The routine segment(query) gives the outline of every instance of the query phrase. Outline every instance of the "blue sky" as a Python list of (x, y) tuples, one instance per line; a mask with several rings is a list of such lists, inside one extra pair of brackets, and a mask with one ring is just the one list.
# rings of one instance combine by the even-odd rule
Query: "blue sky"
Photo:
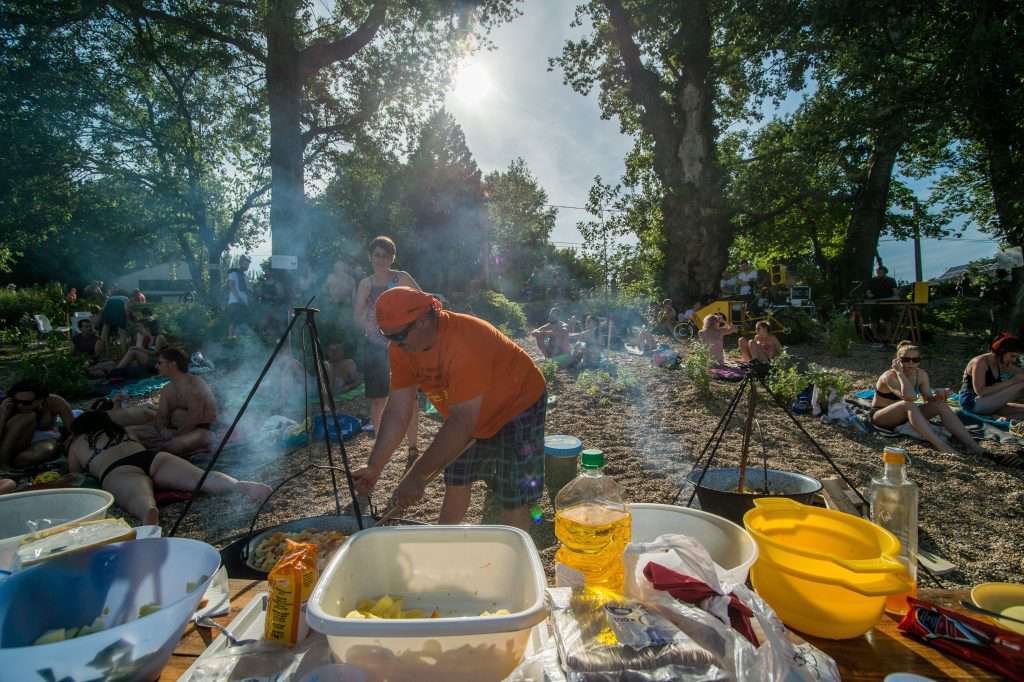
[[(552, 204), (583, 207), (594, 176), (601, 175), (606, 181), (617, 182), (623, 171), (623, 159), (633, 142), (620, 132), (617, 121), (601, 120), (595, 91), (583, 98), (562, 83), (561, 72), (547, 72), (547, 58), (558, 55), (566, 38), (580, 35), (580, 29), (570, 29), (575, 3), (570, 0), (527, 0), (522, 4), (523, 16), (493, 32), (491, 38), (497, 49), (473, 56), (462, 65), (468, 75), (459, 79), (445, 102), (465, 132), (468, 145), (484, 173), (503, 168), (520, 155), (547, 191)], [(946, 268), (993, 255), (997, 245), (975, 229), (969, 227), (962, 240), (924, 240), (922, 247), (925, 278), (940, 275)], [(914, 279), (913, 242), (881, 242), (878, 252), (897, 280)], [(577, 244), (582, 240), (574, 225), (588, 216), (583, 211), (560, 209), (552, 240), (560, 244)], [(917, 185), (918, 192), (927, 192), (927, 182)]]

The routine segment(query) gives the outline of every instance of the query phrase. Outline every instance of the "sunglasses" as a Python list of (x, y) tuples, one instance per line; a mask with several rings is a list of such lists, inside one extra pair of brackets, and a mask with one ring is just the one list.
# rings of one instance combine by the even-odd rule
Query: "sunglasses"
[(912, 357), (906, 356), (901, 358), (903, 362), (916, 363), (920, 364), (922, 360), (921, 357)]
[(400, 343), (404, 341), (417, 321), (418, 320), (414, 320), (409, 323), (399, 331), (391, 334), (387, 334), (380, 330), (380, 332), (385, 339), (395, 343)]

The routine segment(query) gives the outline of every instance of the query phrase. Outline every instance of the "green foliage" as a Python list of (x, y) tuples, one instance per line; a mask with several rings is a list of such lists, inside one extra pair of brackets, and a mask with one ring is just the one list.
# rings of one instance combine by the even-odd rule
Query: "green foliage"
[(498, 292), (492, 291), (485, 291), (471, 298), (469, 302), (475, 315), (502, 329), (508, 336), (515, 337), (525, 333), (527, 326), (527, 318), (521, 306)]
[(805, 389), (808, 384), (806, 376), (799, 370), (796, 359), (784, 350), (773, 360), (768, 379), (768, 386), (781, 400), (788, 405), (796, 398), (799, 393)]
[(773, 312), (776, 318), (790, 330), (784, 334), (778, 334), (780, 339), (787, 344), (798, 344), (820, 339), (822, 333), (821, 324), (805, 312), (801, 310), (789, 308), (783, 308)]
[(73, 399), (88, 396), (89, 383), (82, 357), (74, 355), (64, 343), (62, 348), (48, 353), (26, 353), (18, 367), (17, 379), (31, 379), (41, 382), (50, 392), (68, 399)]
[(946, 332), (973, 332), (978, 333), (988, 329), (990, 322), (987, 308), (970, 299), (955, 297), (933, 302), (925, 308), (922, 323), (926, 327), (933, 331)]
[(833, 314), (826, 325), (825, 334), (825, 342), (826, 348), (831, 355), (837, 357), (848, 357), (851, 344), (857, 336), (855, 326), (851, 317), (837, 312)]
[(612, 402), (612, 398), (621, 398), (625, 396), (635, 395), (640, 388), (639, 383), (633, 373), (625, 369), (614, 368), (609, 370), (585, 370), (579, 373), (576, 380), (576, 386), (586, 399), (603, 407), (609, 406)]
[(45, 286), (28, 287), (11, 290), (4, 288), (0, 289), (0, 329), (9, 330), (19, 329), (23, 332), (29, 332), (36, 327), (30, 316), (36, 314), (45, 314), (53, 326), (59, 326), (63, 324), (67, 307), (60, 284), (50, 284)]
[(558, 365), (554, 360), (545, 360), (538, 363), (538, 367), (542, 374), (548, 386), (551, 386), (556, 381)]
[(708, 396), (711, 392), (711, 377), (710, 370), (713, 364), (713, 360), (709, 349), (703, 342), (695, 341), (688, 345), (686, 355), (683, 362), (683, 370), (685, 375), (698, 391), (701, 396)]
[(830, 369), (811, 363), (804, 377), (806, 384), (817, 386), (821, 392), (823, 398), (827, 399), (830, 389), (834, 389), (840, 398), (848, 393), (854, 385), (853, 377), (847, 371)]
[(166, 333), (174, 337), (177, 342), (189, 349), (201, 348), (208, 339), (224, 335), (216, 332), (218, 321), (207, 306), (199, 303), (161, 305), (159, 311), (159, 317), (162, 326)]

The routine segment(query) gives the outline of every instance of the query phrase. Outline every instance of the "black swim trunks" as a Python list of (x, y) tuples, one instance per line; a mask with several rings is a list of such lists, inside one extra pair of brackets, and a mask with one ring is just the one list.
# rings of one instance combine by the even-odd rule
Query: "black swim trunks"
[(99, 476), (99, 481), (101, 488), (105, 479), (114, 469), (124, 466), (135, 466), (141, 469), (147, 476), (150, 475), (150, 468), (158, 452), (153, 450), (145, 449), (127, 456), (109, 465)]

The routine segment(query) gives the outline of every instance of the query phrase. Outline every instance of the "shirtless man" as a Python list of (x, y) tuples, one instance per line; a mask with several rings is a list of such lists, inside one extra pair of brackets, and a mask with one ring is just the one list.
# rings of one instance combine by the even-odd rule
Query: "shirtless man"
[(769, 333), (769, 323), (763, 320), (756, 323), (755, 336), (749, 340), (741, 336), (738, 341), (738, 346), (743, 364), (756, 361), (768, 364), (781, 352), (781, 344), (775, 336)]
[(66, 400), (57, 395), (52, 395), (42, 386), (33, 380), (22, 380), (12, 386), (7, 397), (0, 405), (0, 468), (26, 468), (55, 459), (58, 453), (61, 434), (56, 429), (56, 417), (60, 417), (65, 428), (69, 428), (74, 420), (70, 406)]
[(572, 350), (569, 327), (560, 319), (560, 312), (557, 307), (550, 310), (547, 323), (531, 332), (540, 350), (547, 359), (560, 356), (571, 356)]
[(712, 359), (716, 366), (721, 367), (725, 365), (724, 337), (736, 332), (736, 327), (726, 322), (724, 316), (720, 313), (714, 313), (704, 318), (703, 326), (698, 334), (699, 340), (708, 347)]
[(188, 373), (188, 357), (178, 348), (164, 348), (158, 353), (157, 370), (159, 375), (170, 379), (170, 384), (163, 388), (160, 393), (158, 409), (153, 424), (127, 427), (129, 434), (148, 448), (170, 452), (187, 458), (197, 451), (208, 448), (211, 444), (210, 429), (217, 418), (216, 402), (210, 389), (200, 377)]

